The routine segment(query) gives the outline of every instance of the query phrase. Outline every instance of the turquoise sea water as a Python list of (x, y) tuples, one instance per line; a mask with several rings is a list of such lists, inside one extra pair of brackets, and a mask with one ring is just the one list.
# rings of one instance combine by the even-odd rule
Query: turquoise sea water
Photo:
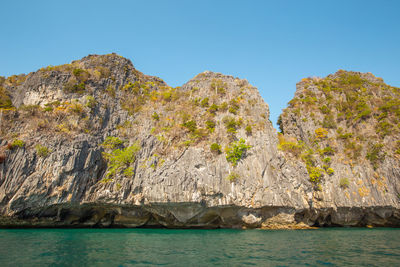
[(313, 230), (178, 230), (156, 229), (6, 229), (0, 229), (0, 266), (147, 266), (151, 265), (174, 266), (242, 266), (250, 265), (263, 266), (344, 266), (400, 266), (400, 229), (354, 229), (333, 228)]

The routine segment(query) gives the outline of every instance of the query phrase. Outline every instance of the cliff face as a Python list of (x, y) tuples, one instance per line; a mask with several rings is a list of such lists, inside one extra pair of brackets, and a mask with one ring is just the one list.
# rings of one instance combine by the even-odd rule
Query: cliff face
[[(382, 80), (369, 73), (339, 71), (324, 78), (307, 78), (298, 83), (294, 99), (289, 102), (289, 107), (284, 110), (279, 120), (280, 128), (284, 134), (279, 135), (279, 149), (285, 152), (290, 159), (301, 161), (305, 165), (314, 188), (313, 195), (313, 207), (319, 209), (348, 207), (353, 209), (357, 207), (361, 208), (384, 207), (379, 210), (386, 212), (394, 207), (398, 209), (400, 198), (400, 140), (400, 89), (386, 85)], [(381, 215), (367, 215), (377, 218), (373, 220), (383, 221)]]
[[(44, 68), (28, 75), (13, 76), (0, 80), (0, 226), (104, 226), (229, 227), (300, 227), (315, 225), (400, 225), (399, 202), (400, 182), (399, 151), (394, 145), (399, 139), (399, 89), (385, 85), (382, 81), (368, 74), (340, 72), (325, 79), (309, 79), (298, 84), (297, 94), (281, 117), (281, 127), (284, 133), (278, 135), (269, 120), (269, 110), (256, 89), (245, 80), (210, 72), (201, 73), (181, 87), (171, 88), (159, 78), (145, 75), (135, 69), (130, 61), (114, 54), (100, 56), (92, 55), (66, 65)], [(365, 115), (348, 115), (333, 108), (346, 102), (351, 97), (358, 103), (350, 106), (357, 109), (359, 101), (363, 114), (365, 105), (369, 108)], [(343, 85), (339, 81), (343, 75), (358, 77)], [(384, 132), (374, 130), (384, 122), (388, 123)], [(324, 125), (326, 115), (335, 125)], [(327, 85), (331, 89), (327, 95)]]

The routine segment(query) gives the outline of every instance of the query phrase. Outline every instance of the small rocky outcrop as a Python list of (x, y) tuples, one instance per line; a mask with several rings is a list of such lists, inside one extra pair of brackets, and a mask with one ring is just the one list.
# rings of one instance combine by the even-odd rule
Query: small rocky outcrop
[(147, 227), (202, 228), (232, 227), (247, 228), (294, 228), (330, 225), (357, 226), (400, 226), (399, 187), (400, 168), (397, 144), (399, 139), (399, 89), (388, 86), (370, 74), (351, 73), (341, 71), (324, 79), (307, 79), (299, 83), (295, 97), (281, 116), (280, 123), (283, 134), (278, 134), (269, 120), (269, 110), (256, 89), (245, 80), (207, 71), (198, 75), (181, 87), (172, 88), (159, 78), (145, 75), (135, 69), (130, 61), (115, 54), (101, 56), (91, 55), (70, 64), (48, 67), (26, 75), (11, 76), (0, 80), (0, 226), (7, 227)]

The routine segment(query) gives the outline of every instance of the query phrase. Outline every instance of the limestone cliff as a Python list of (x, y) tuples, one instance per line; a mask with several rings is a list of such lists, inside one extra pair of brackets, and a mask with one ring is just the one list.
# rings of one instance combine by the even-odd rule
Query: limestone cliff
[[(400, 186), (399, 147), (399, 89), (385, 85), (382, 81), (369, 74), (339, 72), (324, 79), (308, 79), (299, 83), (295, 97), (281, 116), (281, 128), (285, 134), (278, 134), (269, 120), (269, 110), (256, 89), (245, 80), (211, 72), (201, 73), (181, 87), (172, 88), (159, 78), (145, 75), (135, 69), (130, 61), (114, 54), (100, 56), (91, 55), (70, 64), (48, 67), (26, 75), (13, 76), (0, 80), (0, 226), (106, 227), (110, 226), (125, 227), (299, 227), (317, 225), (373, 225), (400, 226), (399, 199)], [(361, 110), (357, 114), (341, 106)], [(351, 77), (342, 84), (342, 76)], [(347, 103), (348, 99), (355, 99), (355, 104)]]

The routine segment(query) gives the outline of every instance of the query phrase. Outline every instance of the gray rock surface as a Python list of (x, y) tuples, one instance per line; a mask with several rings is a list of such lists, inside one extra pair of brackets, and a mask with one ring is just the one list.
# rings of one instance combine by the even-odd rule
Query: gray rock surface
[[(319, 191), (311, 181), (304, 161), (278, 149), (278, 134), (269, 120), (269, 110), (256, 89), (245, 80), (212, 72), (201, 73), (179, 88), (171, 88), (159, 78), (145, 75), (135, 69), (130, 61), (114, 54), (100, 56), (92, 55), (66, 65), (45, 68), (33, 73), (6, 79), (2, 85), (10, 94), (15, 109), (1, 110), (0, 153), (5, 159), (0, 164), (0, 227), (135, 227), (214, 228), (219, 227), (256, 228), (299, 227), (332, 225), (355, 226), (399, 226), (400, 165), (398, 157), (386, 157), (377, 178), (374, 170), (365, 164), (352, 165), (334, 158), (332, 163), (335, 173), (321, 181)], [(283, 121), (285, 132), (308, 143), (310, 136), (305, 134), (318, 126), (304, 122), (292, 112), (287, 112)], [(109, 175), (112, 165), (107, 155), (118, 149), (122, 150), (138, 144), (139, 149), (131, 161), (123, 163), (114, 174)], [(251, 147), (241, 156), (236, 165), (228, 161), (224, 149), (242, 138)], [(107, 137), (117, 137), (124, 142), (111, 148), (103, 144)], [(349, 185), (344, 189), (338, 183), (343, 176), (349, 177)], [(209, 150), (212, 143), (221, 144), (221, 154)], [(228, 132), (227, 119), (235, 120), (235, 130)], [(196, 128), (193, 132), (184, 123), (196, 121)], [(207, 120), (216, 124), (213, 130), (207, 128)], [(12, 146), (14, 140), (21, 140), (25, 144)], [(212, 104), (219, 106), (216, 112), (209, 109)], [(228, 180), (229, 174), (236, 174), (236, 179)]]

